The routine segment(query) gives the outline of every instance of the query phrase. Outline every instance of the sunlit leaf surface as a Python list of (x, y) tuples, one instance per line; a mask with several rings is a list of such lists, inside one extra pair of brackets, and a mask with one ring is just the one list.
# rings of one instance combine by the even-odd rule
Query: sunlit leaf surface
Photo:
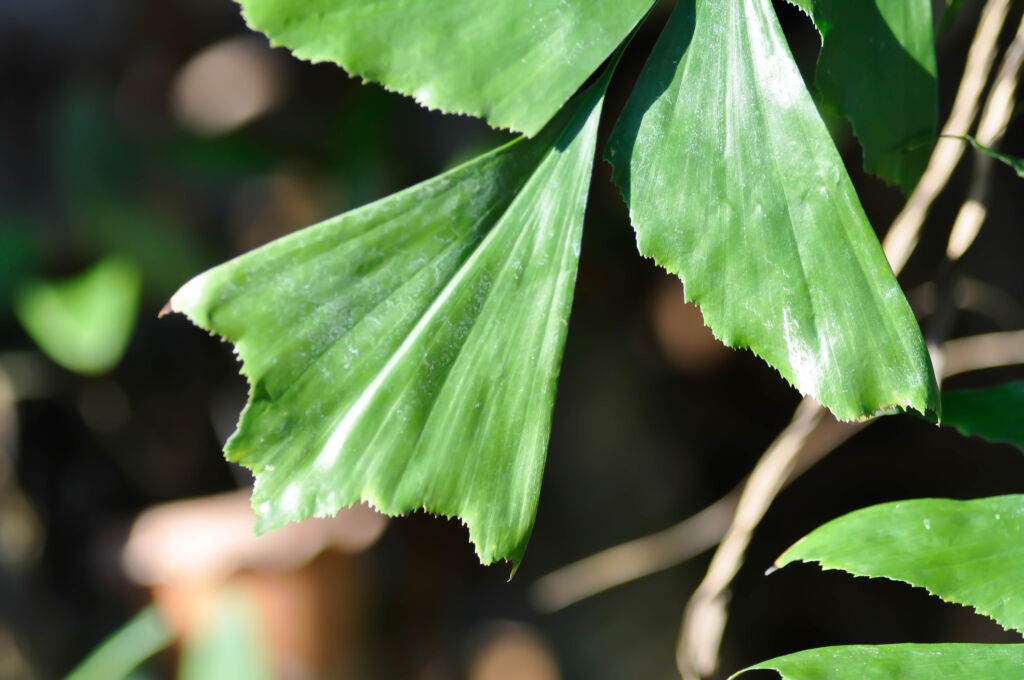
[(1024, 644), (895, 644), (878, 646), (837, 646), (804, 651), (780, 657), (752, 666), (746, 670), (768, 669), (777, 671), (786, 680), (1019, 680), (1024, 662)]
[(533, 523), (550, 427), (550, 419), (575, 280), (584, 209), (606, 76), (533, 140), (522, 139), (415, 187), (272, 243), (196, 277), (174, 296), (170, 307), (234, 343), (251, 386), (250, 402), (225, 450), (229, 458), (251, 468), (257, 476), (253, 502), (262, 531), (305, 517), (331, 515), (343, 507), (362, 500), (391, 515), (420, 509), (464, 519), (483, 562), (521, 559)]
[(866, 170), (908, 190), (915, 186), (929, 159), (937, 126), (937, 86), (931, 0), (789, 0), (812, 17), (823, 39), (814, 81), (827, 106), (849, 119), (864, 150), (864, 165)]
[(951, 425), (965, 435), (975, 435), (993, 442), (1008, 443), (1024, 451), (1024, 381), (1018, 381), (983, 389), (947, 392), (942, 395), (943, 407), (943, 424)]
[(371, 3), (364, 0), (241, 0), (244, 16), (251, 27), (268, 35), (272, 44), (288, 47), (301, 59), (336, 62), (351, 74), (382, 84), (388, 89), (415, 97), (419, 104), (451, 113), (464, 113), (484, 118), (492, 124), (534, 135), (617, 47), (652, 6), (655, 0), (449, 0), (379, 0)]
[(138, 311), (141, 288), (141, 275), (137, 265), (119, 256), (110, 256), (73, 278), (58, 281), (28, 280), (15, 292), (14, 307), (16, 314), (30, 336), (51, 359), (70, 370), (85, 374), (100, 374), (112, 369), (122, 358), (131, 337)]
[(698, 303), (710, 328), (729, 346), (752, 348), (801, 391), (811, 395), (843, 419), (853, 419), (903, 405), (922, 411), (939, 407), (930, 361), (915, 319), (892, 274), (825, 127), (794, 64), (769, 0), (699, 0), (679, 3), (648, 62), (614, 132), (609, 151), (615, 178), (628, 201), (641, 252), (684, 280), (686, 298)]
[(922, 587), (944, 600), (970, 606), (1008, 628), (1024, 631), (1024, 591), (1021, 587), (1022, 566), (1024, 562), (1024, 495), (1008, 495), (968, 501), (940, 499), (921, 499), (882, 504), (853, 512), (821, 526), (789, 549), (776, 563), (781, 567), (796, 561), (817, 562), (825, 569), (840, 569), (859, 576), (884, 577)]

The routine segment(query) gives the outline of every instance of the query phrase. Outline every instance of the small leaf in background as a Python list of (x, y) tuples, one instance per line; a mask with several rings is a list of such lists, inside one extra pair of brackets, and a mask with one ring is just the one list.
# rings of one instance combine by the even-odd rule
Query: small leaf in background
[(171, 645), (174, 640), (174, 631), (155, 605), (149, 605), (139, 612), (121, 628), (105, 640), (85, 659), (65, 677), (65, 680), (119, 680), (127, 677), (147, 659)]
[(799, 541), (778, 559), (777, 566), (782, 567), (796, 561), (816, 562), (826, 569), (839, 569), (858, 576), (883, 577), (922, 587), (944, 600), (970, 606), (1005, 627), (1024, 632), (1024, 590), (1020, 588), (1024, 551), (1024, 495), (1008, 495), (967, 501), (940, 499), (919, 499), (882, 504), (855, 511), (821, 526)]
[(287, 46), (297, 57), (314, 62), (331, 61), (352, 74), (384, 85), (387, 89), (414, 97), (422, 105), (451, 113), (463, 113), (481, 117), (493, 125), (520, 131), (530, 136), (535, 135), (626, 37), (653, 4), (655, 0), (534, 0), (526, 4), (517, 0), (447, 0), (443, 2), (428, 0), (369, 2), (362, 0), (311, 0), (299, 3), (288, 0), (241, 0), (244, 16), (250, 27), (267, 35), (274, 46)]
[(51, 359), (69, 370), (88, 375), (101, 374), (113, 368), (123, 356), (133, 331), (138, 311), (141, 285), (141, 272), (131, 261), (118, 256), (110, 256), (72, 279), (58, 281), (28, 280), (15, 291), (14, 306), (16, 315), (30, 336)]
[(998, 160), (1013, 169), (1019, 177), (1024, 178), (1024, 159), (1010, 156), (1001, 153), (989, 147), (980, 144), (973, 136), (958, 136), (958, 138), (967, 141), (978, 150)]
[(700, 305), (707, 325), (730, 347), (750, 347), (801, 391), (817, 399), (841, 419), (851, 420), (904, 405), (922, 411), (939, 409), (937, 386), (920, 330), (866, 218), (838, 154), (791, 57), (771, 5), (767, 0), (701, 0), (679, 3), (643, 71), (610, 142), (608, 156), (629, 207), (640, 251), (683, 280), (686, 297)]
[(281, 239), (194, 278), (171, 299), (170, 307), (235, 344), (251, 387), (250, 400), (226, 449), (227, 457), (252, 469), (257, 478), (253, 501), (262, 532), (306, 517), (333, 515), (341, 508), (363, 500), (390, 515), (421, 509), (464, 519), (483, 563), (504, 559), (519, 563), (533, 525), (550, 428), (551, 413), (575, 281), (585, 205), (595, 150), (597, 125), (609, 72), (535, 139), (521, 139), (420, 185)]
[(1024, 644), (894, 644), (875, 646), (841, 646), (807, 650), (769, 660), (750, 667), (732, 676), (731, 680), (750, 670), (776, 670), (784, 680), (1020, 680), (1024, 664)]
[(849, 119), (863, 149), (865, 170), (909, 191), (915, 186), (928, 162), (937, 128), (937, 72), (933, 33), (931, 0), (789, 0), (812, 18), (822, 38), (814, 84), (827, 106)]
[(994, 442), (1011, 444), (1024, 452), (1024, 381), (1018, 381), (983, 389), (947, 392), (942, 395), (943, 411), (943, 424), (952, 426), (966, 436), (975, 435)]

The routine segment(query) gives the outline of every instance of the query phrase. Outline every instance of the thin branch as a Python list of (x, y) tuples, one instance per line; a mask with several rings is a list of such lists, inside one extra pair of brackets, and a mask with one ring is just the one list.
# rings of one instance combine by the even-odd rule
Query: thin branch
[(532, 585), (530, 595), (533, 605), (540, 611), (553, 612), (614, 587), (666, 569), (698, 555), (719, 543), (731, 521), (742, 489), (742, 484), (717, 501), (672, 527), (610, 548), (589, 556), (543, 576)]
[(869, 421), (854, 423), (839, 423), (811, 398), (805, 398), (798, 406), (790, 423), (760, 458), (745, 485), (733, 519), (714, 556), (705, 576), (687, 604), (677, 650), (677, 665), (684, 679), (689, 680), (699, 678), (714, 671), (718, 663), (718, 651), (727, 618), (728, 586), (742, 565), (745, 552), (754, 530), (781, 488), (865, 426)]
[[(984, 146), (994, 147), (1005, 132), (1014, 108), (1014, 95), (1016, 91), (1021, 68), (1024, 63), (1024, 16), (1016, 34), (1004, 56), (983, 110), (976, 135), (977, 142)], [(985, 199), (989, 183), (989, 177), (994, 160), (990, 155), (975, 151), (976, 161), (968, 196), (959, 211), (950, 235), (947, 247), (947, 257), (951, 260), (959, 259), (973, 243), (986, 217)]]
[(1020, 364), (1024, 364), (1024, 330), (1001, 332), (972, 336), (950, 340), (944, 344), (945, 362), (944, 378), (972, 371)]
[(982, 11), (978, 26), (969, 50), (964, 72), (954, 102), (950, 116), (943, 129), (924, 173), (903, 209), (894, 221), (883, 242), (883, 248), (894, 271), (901, 271), (917, 243), (922, 226), (932, 203), (946, 185), (965, 148), (965, 141), (945, 136), (964, 135), (977, 115), (981, 94), (989, 77), (996, 55), (998, 37), (1003, 27), (1010, 4), (1008, 0), (989, 0)]
[[(540, 611), (553, 612), (605, 591), (682, 563), (720, 542), (730, 525), (746, 477), (737, 488), (699, 512), (669, 528), (610, 548), (565, 566), (538, 579), (531, 588), (531, 600)], [(1024, 330), (979, 335), (949, 340), (943, 346), (946, 358), (944, 377), (990, 368), (1024, 364)], [(856, 423), (841, 423), (827, 417), (822, 419), (808, 437), (783, 488), (861, 429), (875, 421)]]

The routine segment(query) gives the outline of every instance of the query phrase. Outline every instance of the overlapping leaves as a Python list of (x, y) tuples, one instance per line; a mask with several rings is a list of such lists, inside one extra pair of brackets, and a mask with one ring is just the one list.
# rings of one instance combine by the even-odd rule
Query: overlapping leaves
[(815, 85), (826, 105), (848, 118), (864, 152), (864, 165), (866, 170), (908, 190), (914, 188), (927, 163), (936, 129), (937, 113), (937, 86), (931, 0), (876, 0), (852, 2), (848, 0), (789, 0), (813, 18), (822, 38), (822, 46), (815, 75)]
[[(389, 513), (424, 508), (465, 519), (483, 561), (521, 558), (533, 520), (575, 267), (600, 97), (592, 91), (577, 104), (562, 105), (648, 12), (654, 0), (536, 0), (530, 3), (324, 0), (240, 0), (248, 23), (302, 58), (330, 62), (448, 112), (470, 113), (532, 135), (563, 110), (533, 141), (519, 141), (444, 176), (261, 249), (200, 276), (175, 296), (171, 306), (236, 344), (252, 387), (251, 400), (226, 452), (258, 475), (254, 500), (262, 530), (366, 499)], [(921, 336), (790, 55), (768, 0), (701, 0), (679, 3), (616, 130), (610, 153), (645, 255), (682, 277), (716, 334), (731, 346), (748, 346), (843, 419), (860, 418), (901, 407), (938, 410), (935, 382)], [(826, 38), (818, 75), (827, 100), (879, 93), (879, 81), (863, 77), (886, 58), (922, 67), (890, 69), (883, 86), (922, 108), (927, 96), (904, 80), (935, 77), (926, 0), (913, 0), (905, 9), (883, 0), (866, 7), (800, 0)], [(844, 109), (863, 140), (870, 168), (907, 185), (916, 171), (906, 151), (917, 131), (877, 123), (891, 117), (855, 102)], [(841, 44), (867, 59), (863, 69), (834, 75), (828, 65)], [(850, 36), (862, 27), (881, 33), (883, 49), (848, 45)], [(914, 107), (909, 125), (933, 126)]]
[(174, 296), (170, 307), (235, 344), (251, 386), (250, 401), (225, 451), (229, 458), (251, 468), (257, 477), (253, 500), (261, 531), (313, 515), (324, 516), (363, 499), (388, 514), (420, 509), (464, 519), (483, 562), (521, 559), (534, 520), (557, 377), (575, 280), (583, 217), (606, 76), (532, 140), (519, 140), (423, 184), (279, 240), (198, 276)]
[(854, 419), (893, 407), (937, 410), (938, 398), (930, 361), (913, 315), (892, 274), (827, 131), (792, 60), (770, 3), (766, 0), (701, 0), (679, 4), (655, 47), (612, 137), (608, 156), (630, 208), (640, 251), (683, 279), (687, 297), (701, 306), (706, 322), (725, 344), (752, 348), (800, 390), (813, 396), (843, 419)]

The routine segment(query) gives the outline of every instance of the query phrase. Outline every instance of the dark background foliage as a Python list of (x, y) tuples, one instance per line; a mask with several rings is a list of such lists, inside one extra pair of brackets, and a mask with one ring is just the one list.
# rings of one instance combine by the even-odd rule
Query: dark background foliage
[[(162, 2), (15, 0), (0, 5), (0, 359), (22, 387), (11, 477), (31, 502), (27, 509), (4, 508), (3, 526), (28, 527), (14, 547), (0, 530), (0, 658), (0, 678), (49, 678), (62, 674), (149, 599), (121, 573), (117, 555), (133, 516), (155, 503), (227, 490), (250, 482), (218, 452), (244, 401), (245, 386), (228, 348), (176, 317), (157, 320), (157, 312), (179, 284), (203, 269), (279, 235), (418, 182), (509, 138), (476, 120), (423, 110), (411, 101), (350, 79), (334, 66), (301, 63), (247, 31), (234, 4), (225, 0), (170, 0)], [(366, 605), (351, 613), (365, 640), (360, 662), (365, 678), (462, 678), (482, 641), (499, 621), (523, 621), (548, 640), (564, 678), (674, 678), (673, 650), (683, 605), (704, 571), (706, 556), (547, 616), (530, 608), (527, 591), (539, 575), (602, 548), (667, 526), (711, 503), (737, 483), (786, 421), (799, 396), (756, 356), (721, 349), (681, 297), (679, 285), (636, 254), (634, 237), (606, 164), (598, 162), (591, 192), (578, 284), (537, 523), (523, 567), (509, 584), (505, 567), (479, 567), (460, 523), (417, 516), (392, 522), (382, 540), (359, 558)], [(784, 492), (762, 523), (734, 589), (722, 671), (809, 646), (848, 643), (1012, 640), (997, 625), (898, 584), (858, 580), (800, 565), (763, 577), (774, 556), (810, 529), (843, 512), (884, 500), (930, 496), (965, 498), (1021, 491), (1024, 462), (1018, 451), (967, 439), (906, 415), (874, 425), (842, 447)], [(142, 311), (127, 355), (109, 375), (87, 378), (64, 371), (41, 357), (11, 312), (11, 293), (26, 277), (72, 275), (108, 253), (125, 253), (143, 268)], [(282, 88), (276, 105), (244, 125), (219, 134), (202, 134), (173, 104), (173, 91), (188, 60), (212, 44), (245, 35)], [(961, 312), (953, 335), (1024, 327), (1024, 275), (1014, 254), (1024, 251), (1018, 179), (1001, 165), (992, 176), (990, 222), (962, 265), (964, 274), (1002, 289), (997, 315)], [(969, 176), (969, 158), (926, 224), (925, 242), (901, 281), (911, 293), (934, 275)], [(872, 223), (881, 231), (901, 207), (902, 194), (859, 170), (860, 152), (844, 124), (831, 124)], [(977, 3), (969, 3), (939, 43), (940, 112), (948, 111), (976, 17)], [(614, 80), (601, 133), (605, 139), (667, 12), (658, 10), (638, 34)], [(801, 68), (810, 76), (819, 40), (807, 18), (782, 2), (777, 6)], [(986, 384), (1024, 374), (1010, 369), (962, 378), (955, 385)], [(1024, 129), (1012, 123), (1003, 150), (1024, 156)], [(151, 678), (172, 672), (170, 655), (148, 669)]]

